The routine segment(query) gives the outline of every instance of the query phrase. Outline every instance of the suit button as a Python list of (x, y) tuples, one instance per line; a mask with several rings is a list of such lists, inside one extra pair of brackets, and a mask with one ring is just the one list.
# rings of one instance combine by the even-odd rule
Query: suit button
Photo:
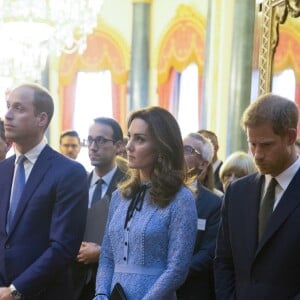
[(10, 247), (9, 243), (8, 245), (7, 243), (5, 246), (5, 249), (9, 249)]
[(126, 261), (126, 257), (123, 257), (123, 260)]

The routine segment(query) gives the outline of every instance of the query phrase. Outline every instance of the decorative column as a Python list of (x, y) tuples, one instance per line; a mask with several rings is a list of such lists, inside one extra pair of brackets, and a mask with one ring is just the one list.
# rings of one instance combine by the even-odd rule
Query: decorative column
[(248, 147), (246, 137), (241, 127), (240, 122), (242, 115), (244, 111), (250, 103), (251, 93), (252, 63), (253, 43), (254, 35), (255, 13), (256, 1), (254, 0), (243, 1), (235, 0), (234, 17), (234, 25), (232, 50), (230, 88), (228, 106), (227, 141), (226, 154), (228, 155), (234, 151), (241, 150), (247, 151)]
[(129, 92), (130, 90), (129, 105), (129, 112), (133, 110), (148, 106), (149, 100), (149, 34), (150, 12), (150, 8), (152, 0), (132, 0), (133, 4), (133, 13), (132, 36), (131, 52), (130, 85)]
[(203, 92), (201, 120), (201, 127), (215, 132), (218, 137), (220, 148), (218, 153), (221, 159), (224, 159), (228, 133), (227, 128), (228, 117), (227, 117), (230, 77), (232, 37), (234, 28), (233, 26), (234, 12), (234, 4), (236, 0), (208, 0), (208, 10), (206, 26), (205, 57), (204, 61)]

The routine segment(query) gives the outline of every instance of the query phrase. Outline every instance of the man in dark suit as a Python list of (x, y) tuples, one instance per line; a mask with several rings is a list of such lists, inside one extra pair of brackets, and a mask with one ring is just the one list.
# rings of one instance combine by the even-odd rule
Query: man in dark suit
[(295, 149), (295, 142), (297, 135), (298, 109), (295, 103), (284, 98), (270, 94), (266, 94), (255, 101), (244, 112), (242, 120), (250, 148), (260, 173), (253, 174), (238, 180), (230, 184), (226, 192), (224, 206), (222, 210), (222, 220), (218, 235), (215, 262), (215, 278), (217, 299), (258, 300), (272, 299), (273, 300), (300, 299), (300, 196), (300, 161)]
[[(215, 299), (213, 275), (213, 261), (216, 243), (216, 239), (220, 218), (221, 198), (203, 186), (200, 182), (200, 180), (196, 180), (196, 203), (198, 218), (198, 228), (195, 246), (191, 264), (187, 279), (177, 292), (177, 296), (178, 300), (211, 300)], [(202, 164), (202, 155), (205, 150), (205, 137), (204, 137), (197, 133), (191, 133), (183, 141), (185, 158), (189, 170), (189, 174), (195, 178), (200, 177), (203, 169)]]
[(87, 140), (90, 160), (92, 165), (96, 166), (89, 176), (89, 207), (87, 217), (87, 221), (84, 238), (81, 247), (77, 256), (77, 263), (73, 265), (74, 287), (76, 294), (76, 299), (85, 300), (89, 300), (94, 298), (95, 290), (95, 283), (99, 257), (101, 249), (101, 244), (107, 218), (108, 210), (112, 192), (117, 188), (117, 184), (124, 178), (124, 172), (116, 165), (116, 156), (122, 146), (123, 140), (123, 135), (121, 127), (114, 119), (110, 118), (101, 117), (95, 119), (89, 130), (89, 135)]
[[(74, 299), (71, 283), (70, 265), (78, 251), (85, 227), (86, 218), (81, 216), (87, 211), (88, 190), (85, 170), (81, 165), (67, 158), (55, 151), (47, 145), (44, 139), (44, 134), (52, 117), (54, 108), (52, 98), (46, 89), (38, 85), (32, 84), (24, 84), (13, 89), (8, 98), (7, 103), (8, 110), (5, 116), (5, 133), (7, 138), (14, 142), (16, 155), (0, 162), (0, 279), (0, 299), (59, 300)], [(19, 180), (19, 172), (23, 173), (22, 193)], [(21, 194), (17, 199), (15, 196), (17, 187)]]

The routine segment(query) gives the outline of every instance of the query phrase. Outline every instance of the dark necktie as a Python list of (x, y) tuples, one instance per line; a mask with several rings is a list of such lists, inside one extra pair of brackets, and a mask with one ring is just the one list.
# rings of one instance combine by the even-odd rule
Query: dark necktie
[(18, 160), (16, 168), (14, 183), (13, 188), (11, 194), (10, 208), (9, 208), (7, 220), (7, 233), (12, 222), (20, 199), (25, 185), (25, 175), (24, 162), (27, 158), (25, 156), (21, 155)]
[(265, 195), (262, 201), (262, 202), (259, 213), (259, 240), (260, 240), (265, 230), (267, 224), (273, 211), (273, 209), (275, 198), (275, 188), (277, 184), (276, 178), (272, 178), (269, 184)]
[(101, 177), (97, 182), (96, 180), (96, 185), (95, 189), (93, 193), (91, 205), (95, 204), (94, 203), (102, 198), (101, 195), (102, 197), (102, 184), (105, 183), (103, 179)]

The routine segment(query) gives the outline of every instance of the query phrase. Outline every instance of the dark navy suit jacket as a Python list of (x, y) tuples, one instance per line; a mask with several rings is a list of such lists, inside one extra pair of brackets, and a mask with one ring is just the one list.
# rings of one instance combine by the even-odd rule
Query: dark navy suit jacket
[(228, 300), (232, 299), (245, 300), (264, 300), (268, 299), (277, 300), (300, 299), (300, 171), (298, 171), (287, 188), (274, 211), (263, 235), (258, 244), (258, 213), (264, 176), (257, 174), (250, 175), (234, 182), (229, 186), (226, 192), (224, 205), (222, 209), (222, 220), (218, 236), (215, 263), (215, 278), (217, 299)]
[(215, 299), (213, 277), (213, 260), (215, 251), (216, 239), (220, 219), (221, 199), (220, 197), (210, 191), (202, 185), (198, 183), (196, 199), (196, 203), (198, 218), (198, 225), (197, 236), (192, 261), (187, 279), (177, 292), (178, 299), (187, 300), (197, 299), (206, 300), (210, 300)]
[(13, 177), (15, 156), (0, 162), (0, 286), (7, 286), (12, 283), (28, 299), (32, 300), (39, 299), (48, 300), (73, 299), (69, 266), (70, 262), (76, 257), (84, 231), (88, 200), (88, 189), (85, 169), (78, 163), (67, 158), (52, 149), (47, 145), (42, 151), (33, 167), (27, 182), (14, 217), (9, 234), (6, 233), (6, 221), (10, 198), (11, 183)]
[[(93, 242), (101, 245), (104, 233), (107, 220), (109, 206), (111, 198), (112, 193), (116, 190), (118, 183), (125, 177), (125, 173), (118, 168), (117, 168), (110, 182), (107, 190), (104, 196), (93, 204), (92, 207), (88, 209), (87, 219), (85, 232), (83, 240), (89, 242)], [(82, 299), (87, 300), (92, 299), (95, 293), (95, 286), (98, 264), (98, 262), (91, 264), (86, 264), (75, 262), (72, 267), (74, 289), (75, 293), (76, 299)], [(88, 177), (89, 185), (92, 177), (92, 173), (90, 173)]]

